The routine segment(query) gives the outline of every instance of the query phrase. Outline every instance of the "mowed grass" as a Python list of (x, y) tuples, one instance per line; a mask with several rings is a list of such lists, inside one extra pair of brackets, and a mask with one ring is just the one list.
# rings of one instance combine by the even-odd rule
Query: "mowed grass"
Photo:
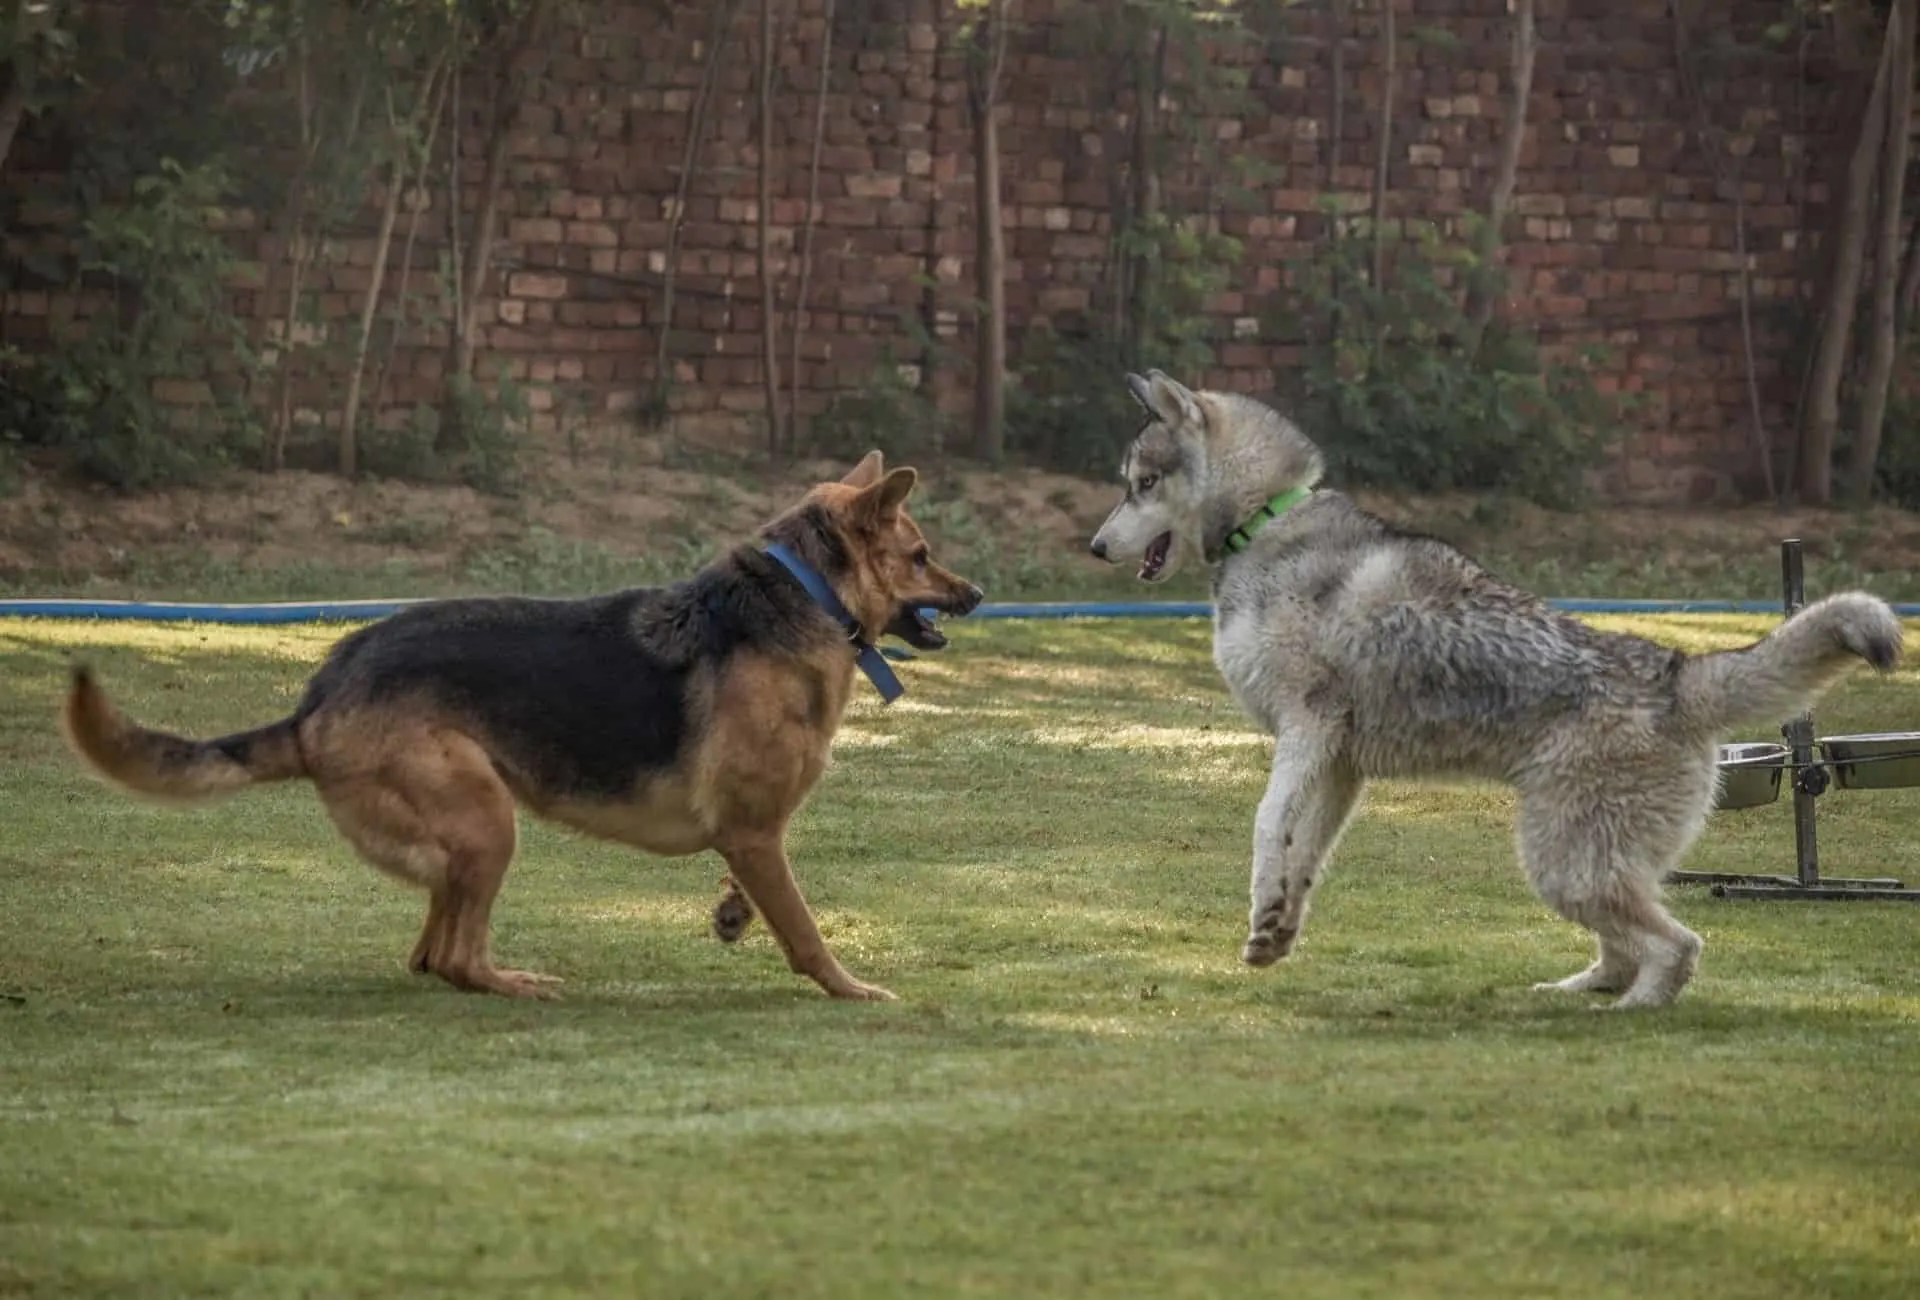
[[(338, 630), (11, 622), (0, 634), (0, 1295), (574, 1296), (1211, 1295), (1543, 1297), (1913, 1296), (1920, 1264), (1920, 907), (1729, 901), (1676, 889), (1677, 909), (1708, 941), (1700, 976), (1674, 1009), (1623, 1017), (1527, 990), (1589, 961), (1587, 938), (1534, 901), (1511, 859), (1509, 795), (1493, 788), (1381, 784), (1347, 837), (1295, 957), (1265, 973), (1240, 967), (1250, 826), (1269, 750), (1225, 698), (1201, 622), (959, 623), (951, 651), (903, 667), (910, 694), (887, 710), (863, 691), (791, 844), (802, 883), (845, 964), (901, 995), (897, 1005), (836, 1005), (788, 972), (764, 930), (728, 949), (705, 932), (719, 863), (657, 860), (531, 823), (495, 918), (501, 960), (567, 976), (566, 1001), (544, 1005), (471, 997), (402, 971), (423, 901), (353, 860), (304, 786), (278, 786), (192, 812), (144, 806), (97, 785), (63, 752), (53, 717), (69, 653), (83, 650), (136, 717), (207, 735), (281, 714)], [(1840, 791), (1820, 800), (1823, 859), (1831, 873), (1920, 875), (1920, 794)], [(1785, 804), (1715, 817), (1689, 867), (1791, 871), (1791, 813)], [(1920, 681), (1859, 672), (1821, 708), (1821, 733), (1920, 727)], [(1742, 643), (1770, 619), (1597, 620), (1701, 648)]]

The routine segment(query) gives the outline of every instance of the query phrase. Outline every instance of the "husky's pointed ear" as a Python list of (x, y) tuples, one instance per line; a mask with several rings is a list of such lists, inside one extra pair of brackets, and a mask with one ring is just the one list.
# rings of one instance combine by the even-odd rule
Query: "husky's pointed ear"
[(1186, 424), (1198, 426), (1204, 424), (1204, 413), (1194, 393), (1158, 369), (1153, 369), (1148, 372), (1145, 382), (1146, 392), (1142, 394), (1136, 393), (1151, 412), (1169, 425)]
[(1147, 380), (1135, 373), (1129, 372), (1124, 376), (1130, 394), (1148, 415), (1158, 419), (1157, 415), (1150, 401), (1151, 393), (1150, 386)]
[(913, 468), (902, 467), (887, 473), (884, 477), (862, 489), (857, 500), (857, 510), (871, 520), (883, 522), (895, 516), (917, 483), (917, 473)]
[(858, 488), (865, 488), (880, 480), (883, 472), (883, 456), (880, 450), (876, 449), (871, 451), (840, 481), (844, 484)]

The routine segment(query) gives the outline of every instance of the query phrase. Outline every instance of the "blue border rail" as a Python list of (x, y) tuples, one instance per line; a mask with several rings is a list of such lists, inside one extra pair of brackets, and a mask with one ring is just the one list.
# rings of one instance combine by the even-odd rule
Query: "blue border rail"
[[(0, 617), (192, 622), (265, 625), (373, 620), (422, 601), (416, 600), (363, 600), (259, 603), (215, 603), (28, 598), (0, 600)], [(1208, 602), (1143, 601), (1139, 602), (1010, 602), (982, 604), (969, 619), (1160, 618), (1209, 618), (1213, 609)], [(1778, 602), (1722, 600), (1621, 600), (1565, 597), (1548, 602), (1565, 612), (1612, 615), (1653, 614), (1779, 614)], [(1896, 604), (1893, 609), (1902, 617), (1920, 617), (1920, 604)]]

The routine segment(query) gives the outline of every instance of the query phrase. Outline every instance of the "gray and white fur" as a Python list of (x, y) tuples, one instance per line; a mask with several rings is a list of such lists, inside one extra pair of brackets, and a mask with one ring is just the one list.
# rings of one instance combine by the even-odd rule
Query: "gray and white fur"
[(1693, 976), (1703, 941), (1662, 906), (1659, 884), (1702, 830), (1717, 791), (1717, 740), (1741, 724), (1784, 720), (1806, 708), (1858, 659), (1887, 672), (1902, 656), (1902, 627), (1886, 603), (1864, 592), (1839, 593), (1805, 607), (1752, 647), (1693, 657), (1637, 637), (1599, 632), (1500, 580), (1445, 542), (1393, 527), (1334, 490), (1317, 490), (1259, 531), (1244, 550), (1227, 554), (1223, 539), (1273, 497), (1322, 478), (1322, 456), (1301, 430), (1260, 402), (1237, 395), (1192, 391), (1157, 371), (1126, 380), (1151, 417), (1124, 454), (1125, 495), (1091, 541), (1094, 554), (1111, 562), (1142, 560), (1141, 578), (1159, 582), (1191, 553), (1213, 568), (1215, 662), (1240, 706), (1276, 738), (1271, 777), (1256, 816), (1246, 963), (1262, 968), (1287, 955), (1301, 934), (1313, 888), (1370, 778), (1492, 778), (1518, 791), (1517, 852), (1536, 891), (1555, 911), (1595, 932), (1599, 957), (1587, 970), (1539, 989), (1618, 993), (1618, 1009), (1670, 1004)]

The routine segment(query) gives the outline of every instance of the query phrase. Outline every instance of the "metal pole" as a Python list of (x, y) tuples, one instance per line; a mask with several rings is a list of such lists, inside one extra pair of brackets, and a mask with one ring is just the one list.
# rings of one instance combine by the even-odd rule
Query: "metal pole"
[[(1825, 777), (1825, 773), (1813, 765), (1814, 724), (1810, 710), (1784, 725), (1782, 731), (1789, 746), (1794, 805), (1798, 881), (1805, 888), (1820, 884), (1815, 819), (1815, 796), (1809, 778)], [(1790, 537), (1781, 543), (1784, 612), (1789, 619), (1804, 605), (1804, 583), (1802, 545), (1800, 539)]]

